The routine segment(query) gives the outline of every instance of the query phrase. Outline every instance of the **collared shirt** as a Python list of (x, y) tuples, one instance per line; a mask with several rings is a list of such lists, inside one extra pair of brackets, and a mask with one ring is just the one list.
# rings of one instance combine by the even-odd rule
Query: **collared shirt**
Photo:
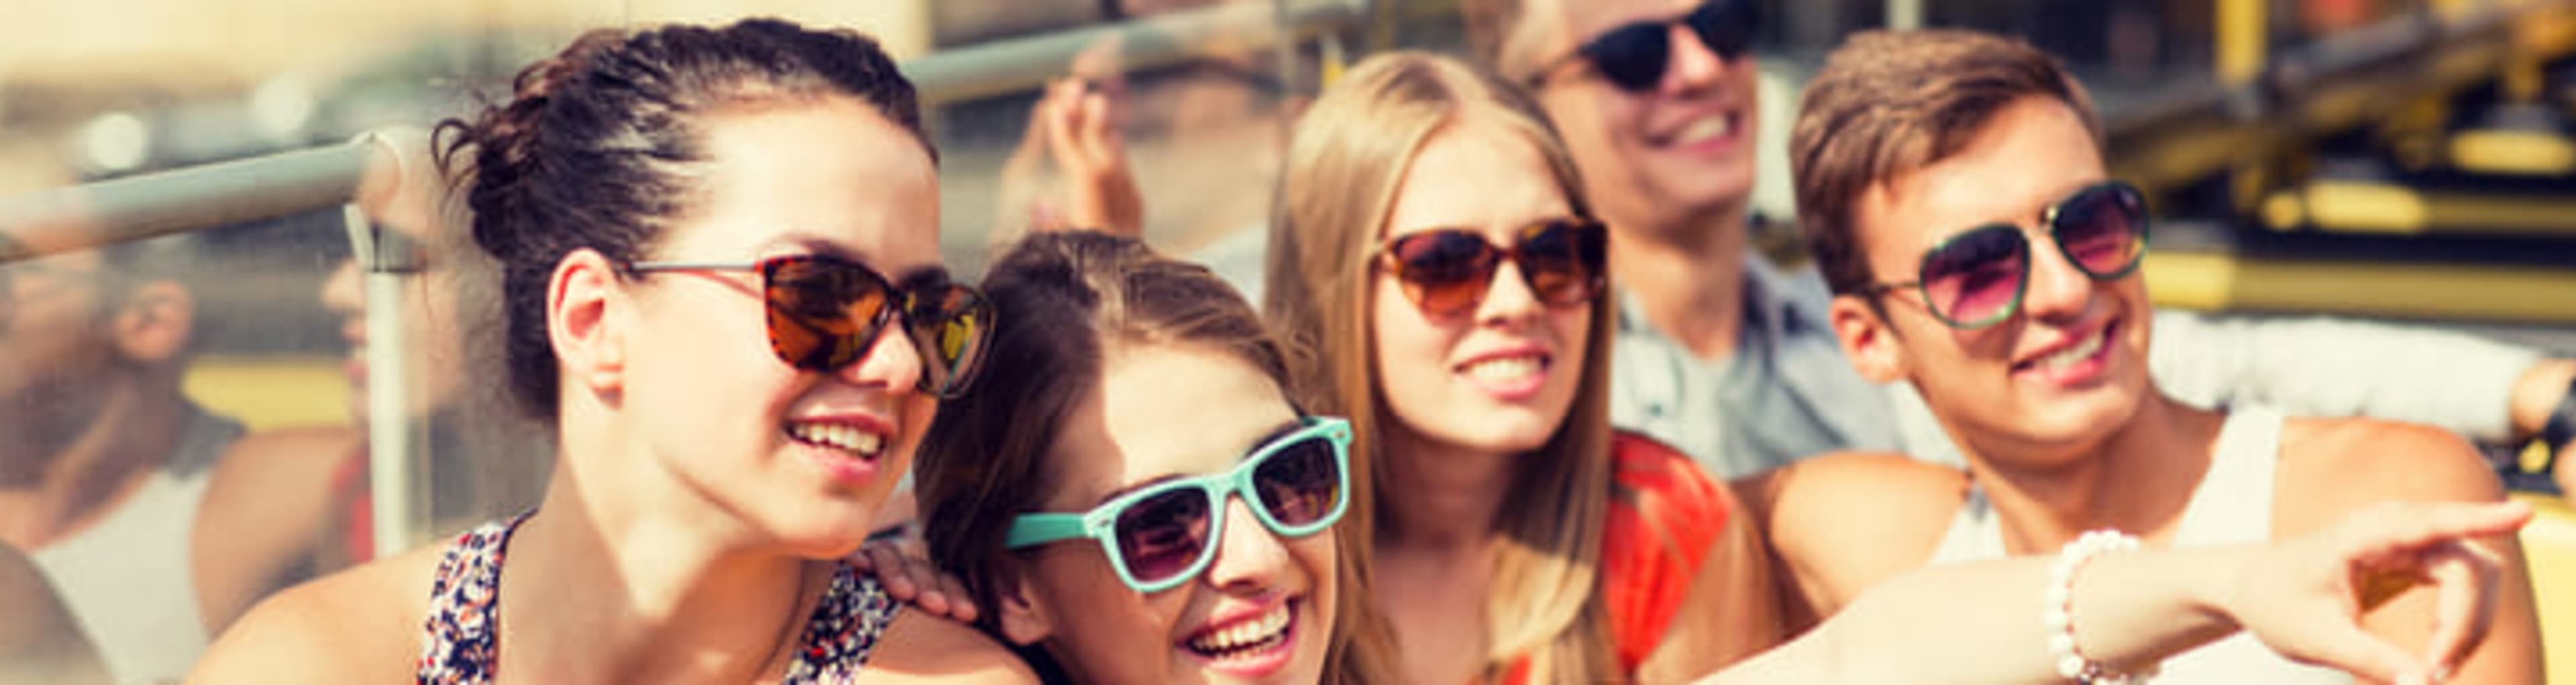
[(1827, 306), (1832, 299), (1817, 278), (1792, 278), (1757, 256), (1746, 261), (1742, 291), (1744, 317), (1735, 353), (1722, 359), (1704, 359), (1648, 322), (1635, 296), (1620, 292), (1612, 362), (1611, 413), (1614, 424), (1640, 431), (1681, 448), (1714, 474), (1730, 478), (1777, 467), (1799, 458), (1842, 449), (1898, 450), (1902, 448), (1887, 390), (1860, 377), (1847, 360), (1830, 328)]
[[(1826, 452), (1854, 449), (1897, 452), (1935, 463), (1964, 464), (1960, 451), (1911, 384), (1871, 384), (1852, 368), (1829, 324), (1830, 294), (1814, 271), (1784, 272), (1759, 255), (1747, 255), (1743, 279), (1744, 317), (1734, 355), (1720, 360), (1702, 359), (1648, 321), (1635, 297), (1621, 293), (1613, 348), (1612, 422), (1675, 445), (1723, 479), (1739, 477)], [(2507, 406), (2512, 386), (2540, 356), (2532, 350), (2456, 333), (2316, 317), (2295, 319), (2204, 315), (2160, 309), (2154, 316), (2149, 365), (2159, 391), (2199, 407), (2255, 402), (2301, 416), (2363, 416), (2436, 425), (2484, 442), (2507, 439)]]

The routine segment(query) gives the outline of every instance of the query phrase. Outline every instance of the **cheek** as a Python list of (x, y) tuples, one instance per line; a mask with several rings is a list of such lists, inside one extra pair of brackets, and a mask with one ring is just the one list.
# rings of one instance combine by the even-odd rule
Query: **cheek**
[(1435, 369), (1444, 366), (1440, 361), (1445, 355), (1445, 335), (1412, 304), (1398, 289), (1391, 284), (1377, 289), (1373, 297), (1371, 335), (1376, 358), (1374, 370), (1381, 379), (1411, 381), (1419, 377), (1425, 369)]
[(1080, 672), (1107, 681), (1136, 681), (1137, 671), (1165, 661), (1179, 613), (1185, 609), (1189, 590), (1173, 590), (1150, 597), (1138, 594), (1123, 584), (1093, 543), (1084, 542), (1047, 554), (1032, 569), (1048, 614), (1054, 621), (1051, 652)]
[(1583, 306), (1550, 310), (1549, 323), (1565, 352), (1564, 358), (1579, 368), (1581, 362), (1588, 358), (1590, 340), (1589, 335), (1594, 308), (1590, 303)]

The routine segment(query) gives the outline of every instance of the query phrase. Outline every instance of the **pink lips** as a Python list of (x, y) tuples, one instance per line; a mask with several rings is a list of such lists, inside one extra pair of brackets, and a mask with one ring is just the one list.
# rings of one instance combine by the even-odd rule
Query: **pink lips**
[(1237, 624), (1256, 621), (1273, 610), (1276, 605), (1251, 608), (1231, 613), (1221, 620), (1212, 621), (1177, 644), (1181, 651), (1216, 672), (1237, 678), (1252, 680), (1273, 676), (1288, 667), (1296, 652), (1303, 617), (1302, 599), (1286, 601), (1288, 614), (1287, 625), (1281, 629), (1278, 643), (1251, 654), (1229, 656), (1222, 659), (1211, 657), (1188, 646), (1191, 641)]
[(827, 424), (843, 426), (883, 436), (875, 453), (863, 456), (830, 446), (808, 442), (788, 435), (789, 442), (795, 450), (821, 469), (832, 483), (845, 487), (857, 487), (875, 480), (884, 468), (882, 464), (885, 451), (894, 447), (895, 431), (889, 422), (871, 415), (861, 414), (834, 414), (794, 418), (789, 424)]
[[(2081, 385), (2099, 379), (2107, 368), (2110, 354), (2118, 345), (2117, 335), (2122, 323), (2116, 319), (2107, 322), (2093, 332), (2069, 337), (2029, 355), (2013, 364), (2013, 374), (2017, 377), (2029, 379), (2052, 386), (2063, 387)], [(2083, 343), (2096, 335), (2102, 338), (2099, 349), (2078, 362), (2054, 368), (2043, 366), (2042, 360)]]

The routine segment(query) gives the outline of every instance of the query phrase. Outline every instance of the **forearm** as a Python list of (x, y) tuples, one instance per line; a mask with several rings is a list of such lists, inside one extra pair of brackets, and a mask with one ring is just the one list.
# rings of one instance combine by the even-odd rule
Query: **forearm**
[[(2537, 418), (2525, 427), (2526, 411), (2544, 418), (2576, 368), (2566, 360), (2544, 360), (2536, 350), (2455, 332), (2319, 317), (2297, 318), (2214, 316), (2159, 310), (2151, 362), (2159, 386), (2173, 396), (2197, 405), (2262, 404), (2299, 416), (2363, 416), (2438, 426), (2485, 443), (2504, 442), (2537, 429)], [(2525, 409), (2535, 392), (2549, 374), (2557, 374), (2555, 389), (2536, 409)]]
[[(1864, 594), (1848, 607), (1790, 645), (1705, 682), (1783, 682), (1792, 677), (1834, 682), (2001, 683), (2062, 683), (2042, 618), (2053, 559), (2026, 559), (1932, 568), (1905, 575)], [(2232, 581), (2226, 575), (2240, 564), (2241, 550), (2215, 549), (2105, 555), (2085, 563), (2075, 575), (2072, 623), (2081, 654), (2120, 671), (2150, 663), (2232, 633), (2236, 626), (2218, 607), (2214, 591)]]

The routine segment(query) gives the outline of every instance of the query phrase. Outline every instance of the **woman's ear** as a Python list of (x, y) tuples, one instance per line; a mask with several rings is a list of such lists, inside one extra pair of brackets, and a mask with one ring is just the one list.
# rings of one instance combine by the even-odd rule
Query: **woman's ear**
[(1002, 584), (996, 593), (995, 608), (998, 612), (998, 622), (1005, 639), (1015, 645), (1034, 645), (1052, 635), (1053, 620), (1043, 605), (1034, 600), (1035, 594), (1025, 574), (1011, 574), (1019, 577)]
[(1848, 358), (1859, 375), (1870, 382), (1884, 384), (1905, 379), (1910, 375), (1901, 341), (1887, 320), (1865, 295), (1841, 295), (1834, 298), (1829, 309), (1831, 325)]
[(622, 388), (625, 300), (620, 269), (605, 256), (587, 248), (571, 252), (558, 262), (549, 280), (547, 296), (547, 331), (568, 388), (584, 388), (593, 392), (616, 395)]

